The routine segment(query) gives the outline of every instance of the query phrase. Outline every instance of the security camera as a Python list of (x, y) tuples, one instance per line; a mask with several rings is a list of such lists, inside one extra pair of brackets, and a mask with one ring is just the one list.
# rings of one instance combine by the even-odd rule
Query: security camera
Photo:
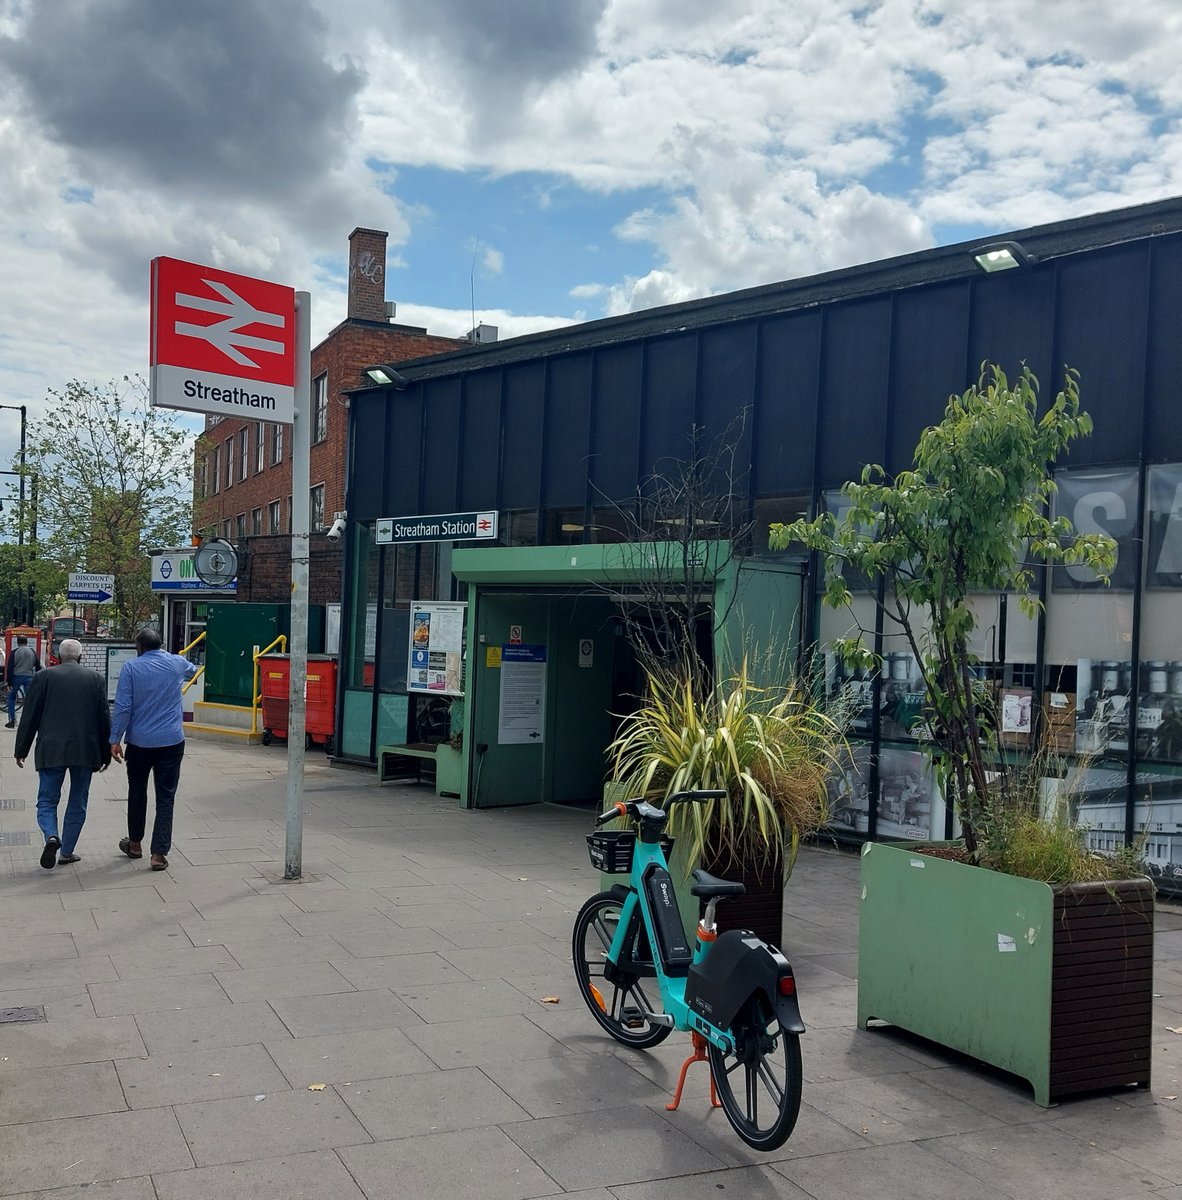
[(331, 540), (335, 541), (340, 539), (344, 534), (346, 526), (345, 514), (337, 514), (332, 524), (326, 532), (326, 537)]

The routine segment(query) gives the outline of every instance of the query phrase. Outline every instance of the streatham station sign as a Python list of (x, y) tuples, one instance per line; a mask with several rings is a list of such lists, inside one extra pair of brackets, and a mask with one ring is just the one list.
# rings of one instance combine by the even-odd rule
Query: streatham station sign
[(397, 544), (438, 541), (496, 540), (497, 534), (497, 512), (479, 512), (377, 519), (375, 526), (375, 544)]
[(285, 423), (293, 421), (295, 377), (295, 292), (293, 288), (167, 257), (152, 260), (150, 385), (152, 405), (216, 415)]

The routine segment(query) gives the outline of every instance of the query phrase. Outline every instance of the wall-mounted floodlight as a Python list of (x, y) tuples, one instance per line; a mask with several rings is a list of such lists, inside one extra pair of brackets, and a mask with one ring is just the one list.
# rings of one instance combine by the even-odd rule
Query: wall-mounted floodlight
[(1033, 266), (1036, 260), (1017, 243), (1011, 240), (985, 246), (973, 251), (973, 259), (978, 268), (988, 274), (996, 273), (1021, 267)]
[(392, 386), (398, 390), (405, 390), (408, 385), (408, 380), (392, 367), (388, 366), (377, 366), (366, 369), (364, 373), (373, 383), (385, 386)]

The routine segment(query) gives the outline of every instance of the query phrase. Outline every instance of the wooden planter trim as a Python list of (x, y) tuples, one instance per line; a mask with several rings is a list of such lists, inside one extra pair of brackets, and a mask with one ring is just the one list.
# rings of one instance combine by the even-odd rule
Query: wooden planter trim
[(1054, 1098), (1118, 1086), (1150, 1085), (1153, 957), (1153, 886), (1147, 879), (1109, 884), (1090, 884), (1054, 889), (1054, 915), (1050, 1045), (1050, 1094)]

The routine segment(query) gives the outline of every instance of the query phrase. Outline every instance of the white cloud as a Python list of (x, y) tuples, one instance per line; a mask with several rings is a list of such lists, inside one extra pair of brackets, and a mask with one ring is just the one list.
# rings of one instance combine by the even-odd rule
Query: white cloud
[[(549, 294), (622, 312), (867, 261), (932, 245), (947, 230), (1012, 228), (1182, 193), (1182, 7), (1173, 0), (1147, 0), (1118, 16), (1101, 0), (580, 0), (441, 1), (425, 9), (406, 0), (291, 0), (279, 9), (263, 0), (179, 9), (150, 0), (58, 0), (50, 7), (0, 0), (0, 312), (0, 384), (5, 402), (39, 405), (47, 386), (147, 369), (147, 260), (166, 253), (295, 283), (314, 292), (314, 338), (344, 317), (344, 237), (355, 224), (390, 230), (389, 269), (416, 249), (416, 223), (434, 200), (408, 192), (408, 166), (485, 178), (535, 172), (520, 202), (551, 219), (573, 196), (589, 211), (607, 195), (617, 216), (614, 244), (603, 226), (574, 226), (570, 263), (553, 254)], [(475, 314), (507, 336), (568, 323), (582, 314), (530, 315), (562, 301), (526, 301)], [(527, 277), (495, 213), (485, 213), (493, 242), (469, 246), (483, 277)], [(418, 306), (399, 296), (399, 319), (456, 335), (472, 327), (472, 311)], [(211, 68), (204, 74), (167, 69), (200, 49)], [(0, 411), (0, 458), (12, 448), (12, 415)], [(259, 42), (280, 21), (286, 36)], [(602, 251), (586, 266), (588, 243)]]

